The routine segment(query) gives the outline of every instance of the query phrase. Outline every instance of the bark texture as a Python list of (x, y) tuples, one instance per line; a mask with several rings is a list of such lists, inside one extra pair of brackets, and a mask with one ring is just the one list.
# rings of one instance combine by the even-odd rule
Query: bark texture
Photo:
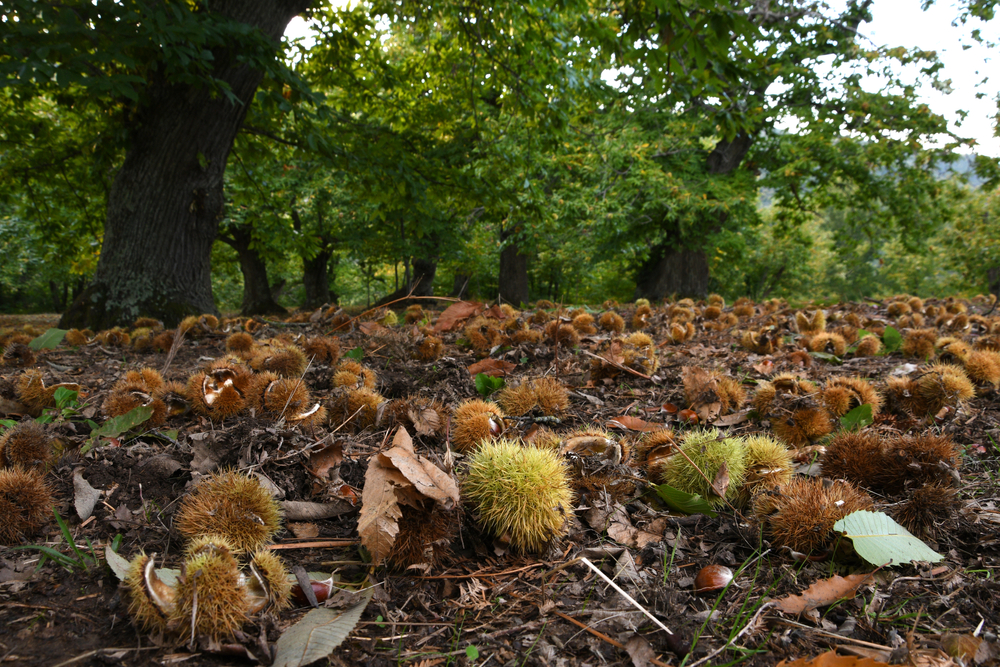
[[(658, 300), (672, 294), (684, 297), (702, 298), (707, 295), (710, 275), (706, 252), (697, 239), (686, 239), (680, 232), (680, 228), (670, 220), (666, 220), (665, 225), (668, 231), (666, 240), (653, 246), (648, 257), (637, 269), (634, 297)], [(753, 137), (741, 134), (728, 141), (719, 141), (706, 159), (705, 169), (708, 174), (716, 176), (729, 174), (739, 167), (753, 143)], [(705, 219), (699, 226), (704, 237), (719, 229), (725, 222), (725, 213), (717, 217)]]
[[(130, 128), (129, 149), (110, 191), (102, 250), (94, 280), (61, 318), (61, 327), (89, 327), (95, 330), (132, 322), (138, 315), (154, 316), (171, 327), (186, 315), (217, 312), (212, 296), (210, 254), (223, 207), (223, 174), (232, 144), (263, 74), (236, 62), (236, 52), (216, 51), (214, 76), (228, 83), (239, 104), (203, 88), (175, 85), (168, 80), (152, 82), (147, 90), (147, 100)], [(275, 42), (275, 49), (290, 19), (308, 7), (311, 0), (224, 0), (211, 2), (210, 12), (257, 28)]]
[(268, 276), (266, 264), (256, 249), (251, 247), (252, 234), (249, 227), (232, 228), (226, 235), (221, 235), (219, 239), (229, 245), (237, 252), (244, 283), (241, 315), (287, 314), (287, 310), (280, 306), (275, 300)]
[(519, 245), (514, 237), (520, 229), (514, 228), (502, 232), (501, 239), (505, 244), (500, 254), (499, 277), (499, 297), (502, 302), (510, 303), (516, 307), (529, 302), (528, 255), (521, 253)]

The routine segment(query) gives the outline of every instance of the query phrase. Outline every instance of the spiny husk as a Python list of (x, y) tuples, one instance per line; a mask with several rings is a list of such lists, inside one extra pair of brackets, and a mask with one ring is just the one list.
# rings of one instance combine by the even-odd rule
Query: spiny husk
[[(651, 471), (655, 479), (687, 493), (698, 494), (713, 504), (722, 504), (724, 500), (735, 501), (745, 478), (746, 470), (746, 447), (741, 439), (725, 437), (716, 429), (691, 431), (684, 439), (680, 452), (658, 462)], [(724, 465), (728, 471), (729, 481), (722, 498), (712, 490), (712, 485)]]
[(215, 640), (229, 637), (247, 622), (250, 608), (250, 599), (242, 583), (238, 565), (228, 544), (223, 540), (210, 538), (198, 541), (196, 549), (189, 549), (176, 584), (176, 604), (168, 623), (182, 637), (190, 637), (192, 633), (196, 636), (204, 634)]
[(0, 438), (0, 467), (13, 467), (17, 466), (26, 469), (46, 470), (52, 459), (53, 453), (50, 440), (43, 425), (32, 420), (27, 420), (19, 423), (5, 431)]
[(753, 513), (765, 528), (775, 546), (783, 546), (804, 554), (829, 548), (833, 537), (831, 532), (835, 523), (842, 518), (858, 510), (869, 510), (873, 508), (873, 502), (869, 496), (853, 487), (848, 481), (809, 478), (796, 478), (776, 490), (758, 494), (753, 502)]
[(503, 430), (504, 424), (503, 419), (505, 415), (500, 407), (494, 403), (476, 399), (471, 399), (460, 404), (455, 408), (452, 417), (451, 444), (459, 451), (467, 451), (476, 447), (482, 442), (498, 435)]
[(244, 575), (247, 592), (251, 601), (250, 613), (258, 613), (266, 609), (274, 611), (280, 611), (291, 606), (291, 594), (292, 586), (289, 580), (289, 573), (282, 559), (275, 553), (266, 549), (262, 549), (253, 554), (248, 565), (248, 571)]
[(141, 629), (148, 632), (158, 632), (166, 629), (170, 616), (174, 613), (176, 606), (175, 600), (176, 596), (175, 590), (159, 579), (155, 571), (153, 558), (141, 552), (130, 561), (128, 572), (123, 582), (129, 603), (129, 613), (136, 625)]
[(0, 544), (7, 545), (16, 544), (27, 536), (32, 534), (47, 523), (53, 512), (53, 500), (51, 490), (37, 470), (15, 467), (0, 470)]
[(741, 505), (746, 506), (756, 495), (779, 487), (787, 483), (792, 479), (794, 472), (791, 453), (785, 445), (766, 435), (754, 434), (744, 440), (746, 451), (746, 476), (739, 498)]
[(572, 498), (566, 464), (562, 458), (551, 450), (522, 446), (516, 441), (501, 439), (481, 444), (469, 457), (469, 467), (462, 485), (463, 494), (477, 514), (482, 527), (494, 536), (507, 538), (514, 548), (526, 551), (540, 551), (550, 540), (563, 534), (567, 528), (566, 521), (573, 511)]
[(190, 539), (206, 535), (215, 535), (223, 537), (233, 545), (234, 552), (239, 553), (256, 550), (269, 543), (280, 528), (282, 511), (278, 503), (256, 478), (233, 471), (227, 471), (214, 474), (199, 484), (182, 502), (175, 519), (174, 525), (181, 534)]

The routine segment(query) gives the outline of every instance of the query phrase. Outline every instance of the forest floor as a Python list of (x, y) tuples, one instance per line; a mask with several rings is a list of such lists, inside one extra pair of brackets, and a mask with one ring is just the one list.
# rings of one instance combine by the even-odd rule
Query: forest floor
[[(180, 382), (226, 354), (226, 338), (241, 325), (185, 337), (174, 355), (99, 342), (40, 350), (31, 367), (41, 371), (46, 385), (68, 381), (82, 387), (79, 403), (57, 414), (47, 429), (59, 453), (46, 474), (74, 542), (98, 557), (95, 564), (76, 554), (54, 520), (16, 546), (0, 547), (0, 663), (22, 665), (216, 665), (270, 663), (277, 638), (310, 610), (305, 604), (254, 619), (223, 646), (187, 643), (144, 633), (131, 621), (125, 591), (103, 555), (111, 544), (127, 560), (139, 553), (157, 554), (157, 565), (179, 567), (184, 546), (172, 520), (196, 479), (216, 469), (238, 468), (268, 478), (283, 501), (355, 503), (329, 519), (287, 521), (272, 547), (289, 565), (333, 575), (346, 587), (371, 587), (371, 601), (348, 636), (323, 665), (555, 665), (742, 664), (769, 667), (783, 660), (809, 659), (835, 648), (846, 664), (857, 658), (911, 665), (996, 664), (1000, 611), (998, 393), (986, 389), (927, 420), (885, 409), (867, 429), (888, 433), (949, 435), (961, 451), (955, 504), (928, 524), (919, 536), (944, 559), (881, 568), (824, 554), (805, 560), (774, 543), (746, 506), (722, 504), (716, 516), (672, 512), (652, 491), (645, 462), (631, 454), (649, 424), (671, 429), (677, 442), (693, 429), (690, 407), (728, 434), (771, 433), (774, 425), (745, 406), (733, 411), (696, 405), (683, 381), (694, 367), (736, 379), (752, 398), (755, 387), (782, 372), (793, 372), (822, 386), (838, 376), (866, 376), (877, 390), (905, 363), (924, 369), (930, 361), (904, 357), (902, 352), (866, 357), (803, 354), (794, 311), (771, 304), (729, 325), (705, 318), (704, 306), (693, 307), (693, 336), (676, 344), (668, 338), (677, 310), (657, 305), (645, 322), (659, 361), (591, 376), (595, 355), (609, 356), (609, 332), (584, 333), (575, 346), (557, 346), (548, 338), (476, 352), (466, 341), (462, 320), (438, 327), (442, 356), (425, 361), (413, 358), (423, 337), (413, 325), (378, 326), (365, 315), (332, 334), (330, 320), (289, 324), (262, 321), (253, 338), (336, 336), (342, 352), (359, 348), (385, 400), (432, 398), (451, 408), (479, 395), (471, 366), (486, 357), (505, 362), (507, 384), (544, 376), (555, 378), (569, 390), (569, 406), (556, 421), (539, 420), (563, 437), (584, 426), (604, 428), (627, 452), (608, 468), (631, 483), (626, 497), (580, 481), (565, 533), (538, 553), (519, 552), (481, 530), (471, 507), (457, 509), (455, 534), (433, 563), (405, 570), (373, 567), (359, 543), (358, 520), (369, 460), (391, 445), (399, 422), (381, 410), (375, 424), (357, 431), (331, 408), (328, 422), (311, 430), (242, 415), (215, 422), (193, 413), (171, 417), (160, 427), (100, 441), (82, 454), (109, 390), (128, 371), (149, 366)], [(843, 325), (847, 313), (871, 331), (897, 323), (882, 303), (834, 305), (825, 309), (828, 329)], [(416, 451), (462, 479), (464, 458), (448, 453), (448, 433), (413, 432)], [(775, 602), (856, 574), (870, 575), (795, 614), (779, 609)], [(303, 377), (313, 397), (331, 407), (334, 366), (313, 359)], [(729, 566), (737, 574), (724, 593), (696, 593), (695, 576), (707, 565)], [(767, 328), (778, 334), (774, 351), (761, 355), (740, 346), (740, 331)], [(827, 440), (819, 439), (795, 451), (800, 474), (817, 476), (815, 461)], [(955, 333), (942, 321), (939, 332), (975, 343), (992, 321), (988, 316)], [(339, 465), (319, 480), (316, 455), (336, 443)], [(81, 480), (100, 493), (94, 508), (80, 519)], [(654, 617), (655, 622), (592, 571), (589, 560)], [(505, 421), (508, 438), (535, 428), (530, 417)], [(34, 546), (47, 546), (77, 561), (79, 567), (45, 559)], [(2, 381), (13, 387), (25, 368), (0, 367)], [(968, 303), (968, 315), (989, 313), (989, 303)], [(36, 334), (56, 320), (31, 316)], [(634, 305), (616, 309), (631, 324)], [(442, 310), (425, 307), (432, 327)], [(954, 646), (959, 639), (973, 644), (963, 655)], [(8, 316), (0, 327), (21, 326)]]

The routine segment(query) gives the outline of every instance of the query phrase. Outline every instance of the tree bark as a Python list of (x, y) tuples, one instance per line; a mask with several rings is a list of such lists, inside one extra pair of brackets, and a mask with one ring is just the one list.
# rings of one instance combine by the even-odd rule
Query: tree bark
[[(153, 316), (174, 327), (185, 315), (217, 312), (212, 297), (210, 255), (223, 205), (223, 174), (233, 141), (262, 78), (262, 72), (236, 62), (237, 53), (220, 49), (214, 53), (216, 66), (211, 74), (228, 85), (237, 102), (218, 92), (163, 80), (152, 82), (130, 130), (129, 148), (109, 194), (102, 250), (94, 280), (63, 315), (59, 326), (101, 329), (132, 322), (139, 315)], [(307, 8), (312, 0), (213, 0), (209, 10), (222, 18), (241, 22), (261, 31), (277, 45), (290, 19)]]
[(251, 230), (247, 227), (238, 227), (230, 230), (227, 235), (220, 235), (219, 239), (230, 246), (237, 252), (244, 283), (241, 314), (245, 316), (263, 314), (287, 314), (287, 310), (276, 302), (268, 276), (266, 264), (257, 251), (251, 247)]
[(428, 257), (426, 258), (415, 258), (412, 263), (412, 279), (410, 283), (378, 300), (374, 306), (380, 306), (395, 302), (394, 306), (405, 306), (411, 303), (404, 298), (410, 296), (412, 290), (412, 296), (427, 297), (433, 295), (433, 283), (437, 266), (437, 257)]
[(529, 295), (528, 268), (528, 255), (521, 253), (519, 244), (514, 236), (520, 231), (520, 227), (514, 227), (501, 231), (501, 241), (504, 245), (500, 255), (499, 278), (499, 297), (502, 302), (510, 303), (516, 307), (528, 303)]
[(332, 250), (324, 249), (311, 258), (303, 258), (303, 278), (306, 299), (305, 308), (315, 308), (324, 304), (331, 302), (331, 294), (329, 286), (329, 265), (332, 255)]
[[(637, 269), (634, 297), (659, 300), (673, 293), (683, 297), (702, 298), (707, 295), (710, 275), (706, 252), (692, 239), (684, 239), (678, 226), (668, 219), (666, 223), (668, 229), (667, 240), (654, 245), (648, 257)], [(706, 173), (713, 176), (725, 176), (739, 167), (753, 143), (753, 137), (746, 134), (739, 134), (730, 141), (720, 140), (706, 159), (705, 166)], [(725, 222), (725, 213), (716, 217), (704, 220), (697, 231), (701, 237), (718, 230)]]

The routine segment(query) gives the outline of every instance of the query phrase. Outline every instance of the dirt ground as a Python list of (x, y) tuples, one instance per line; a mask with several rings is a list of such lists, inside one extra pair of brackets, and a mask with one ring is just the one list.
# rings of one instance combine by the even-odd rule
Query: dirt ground
[[(655, 305), (643, 328), (656, 343), (657, 369), (641, 359), (631, 370), (604, 366), (605, 378), (593, 378), (594, 354), (607, 356), (613, 335), (599, 329), (564, 347), (543, 334), (540, 342), (509, 343), (476, 352), (461, 322), (443, 333), (441, 357), (426, 361), (413, 358), (424, 335), (413, 325), (375, 326), (369, 313), (332, 333), (331, 320), (285, 323), (258, 319), (253, 338), (336, 336), (342, 353), (359, 347), (384, 399), (434, 398), (449, 408), (480, 395), (469, 366), (485, 358), (510, 362), (507, 384), (548, 375), (568, 388), (570, 405), (557, 421), (537, 420), (563, 437), (582, 426), (605, 427), (626, 453), (608, 469), (632, 483), (627, 497), (612, 498), (597, 484), (580, 483), (566, 533), (540, 553), (519, 553), (480, 530), (472, 508), (460, 509), (451, 543), (432, 566), (402, 570), (371, 566), (358, 541), (358, 507), (347, 512), (278, 533), (274, 552), (308, 572), (334, 574), (346, 587), (376, 586), (360, 622), (328, 660), (331, 665), (556, 665), (743, 664), (765, 667), (783, 660), (809, 659), (837, 646), (841, 654), (910, 665), (950, 665), (954, 635), (976, 635), (985, 642), (964, 657), (965, 664), (993, 665), (1000, 622), (998, 525), (998, 393), (989, 386), (926, 419), (889, 405), (865, 428), (888, 434), (948, 434), (961, 449), (955, 506), (934, 517), (921, 536), (944, 560), (876, 569), (855, 558), (800, 558), (775, 544), (747, 508), (722, 506), (716, 517), (670, 511), (651, 490), (646, 465), (634, 453), (643, 433), (615, 419), (626, 415), (673, 429), (677, 441), (693, 429), (687, 408), (706, 408), (684, 392), (685, 369), (700, 368), (737, 380), (751, 399), (758, 384), (786, 370), (823, 386), (835, 377), (864, 376), (879, 390), (902, 364), (925, 370), (935, 360), (906, 357), (900, 352), (879, 356), (805, 354), (794, 311), (772, 303), (725, 325), (733, 306), (723, 307), (721, 318), (707, 319), (704, 303), (691, 309), (694, 336), (671, 343), (678, 307)], [(82, 387), (81, 402), (46, 426), (58, 453), (46, 475), (76, 545), (92, 544), (99, 562), (75, 569), (40, 560), (39, 544), (73, 556), (55, 520), (19, 545), (0, 547), (0, 662), (21, 665), (190, 665), (269, 664), (278, 636), (310, 610), (307, 604), (255, 619), (225, 646), (188, 646), (141, 633), (130, 619), (123, 588), (102, 557), (108, 544), (127, 560), (141, 551), (157, 554), (167, 568), (180, 565), (184, 545), (172, 522), (194, 479), (217, 467), (253, 471), (269, 479), (284, 501), (328, 501), (362, 495), (369, 458), (389, 445), (397, 426), (386, 410), (373, 425), (358, 431), (335, 416), (313, 429), (241, 415), (216, 421), (191, 413), (170, 417), (164, 425), (107, 440), (83, 454), (93, 423), (105, 422), (100, 407), (111, 388), (127, 371), (148, 366), (181, 383), (226, 352), (226, 340), (245, 320), (234, 320), (213, 331), (187, 336), (174, 355), (105, 341), (41, 350), (29, 367), (41, 371), (46, 385), (70, 381)], [(784, 613), (770, 604), (832, 577), (874, 572), (853, 594), (801, 614)], [(964, 302), (968, 315), (983, 316), (963, 326), (929, 316), (924, 326), (974, 345), (988, 338), (994, 317), (988, 300)], [(882, 303), (827, 306), (827, 330), (842, 326), (850, 312), (871, 330), (899, 323)], [(773, 433), (773, 423), (750, 411), (749, 403), (737, 410), (712, 411), (710, 421), (729, 434)], [(343, 449), (337, 493), (310, 474), (313, 453), (337, 441)], [(725, 593), (695, 593), (695, 575), (707, 565), (728, 565), (737, 575)], [(303, 376), (314, 398), (330, 407), (334, 366), (314, 359)], [(413, 435), (416, 450), (447, 468), (447, 436)], [(74, 474), (102, 493), (86, 521), (79, 518)], [(741, 345), (742, 331), (776, 333), (775, 350), (758, 354)], [(815, 459), (827, 439), (819, 438), (798, 448), (799, 472), (816, 475)], [(673, 630), (671, 636), (588, 567), (581, 556), (595, 564), (659, 622)], [(55, 323), (55, 317), (0, 320), (7, 335), (29, 322), (37, 334)], [(504, 422), (507, 436), (525, 435), (536, 421), (528, 417)], [(596, 507), (633, 530), (608, 530), (593, 518)], [(27, 369), (6, 365), (0, 373), (9, 388)], [(630, 329), (636, 306), (615, 307)], [(446, 305), (425, 306), (430, 327)], [(529, 323), (533, 309), (523, 312), (524, 326), (543, 332), (546, 323)], [(874, 494), (877, 508), (894, 501)], [(463, 457), (454, 468), (461, 479)]]

